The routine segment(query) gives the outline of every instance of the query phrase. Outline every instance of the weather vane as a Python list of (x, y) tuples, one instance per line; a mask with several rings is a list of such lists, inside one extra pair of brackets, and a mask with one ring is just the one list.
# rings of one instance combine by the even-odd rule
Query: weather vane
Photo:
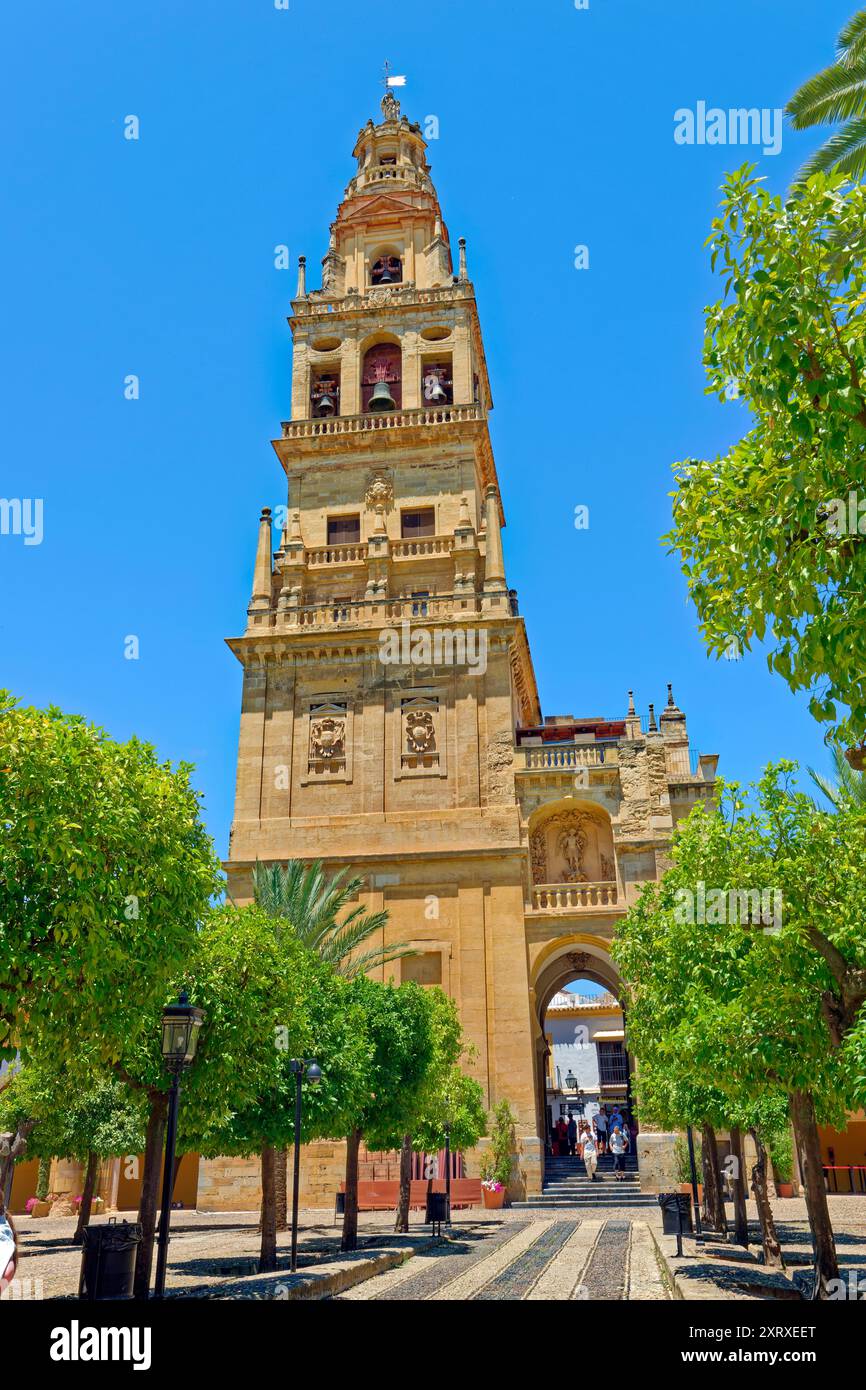
[(392, 75), (390, 62), (387, 59), (384, 63), (384, 72), (382, 84), (385, 88), (386, 92), (393, 87), (401, 87), (406, 85), (406, 75)]

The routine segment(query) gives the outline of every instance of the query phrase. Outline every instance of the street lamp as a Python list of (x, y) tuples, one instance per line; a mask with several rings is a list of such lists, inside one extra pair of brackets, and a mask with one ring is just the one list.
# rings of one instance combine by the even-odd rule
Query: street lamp
[(692, 1125), (688, 1125), (687, 1130), (687, 1140), (692, 1192), (695, 1210), (695, 1237), (697, 1242), (701, 1242), (703, 1238), (696, 1167), (694, 1142)]
[(190, 1005), (187, 992), (183, 989), (176, 1005), (167, 1005), (162, 1014), (162, 1038), (161, 1049), (164, 1062), (172, 1077), (167, 1122), (162, 1198), (158, 1237), (157, 1265), (153, 1298), (164, 1298), (169, 1236), (169, 1231), (181, 1073), (193, 1063), (197, 1046), (199, 1030), (204, 1018), (203, 1011)]
[(293, 1180), (291, 1251), (291, 1272), (297, 1272), (297, 1247), (301, 1118), (302, 1110), (302, 1082), (305, 1074), (310, 1085), (318, 1085), (322, 1079), (322, 1071), (314, 1059), (291, 1059), (289, 1063), (290, 1070), (295, 1076), (296, 1083), (294, 1129)]

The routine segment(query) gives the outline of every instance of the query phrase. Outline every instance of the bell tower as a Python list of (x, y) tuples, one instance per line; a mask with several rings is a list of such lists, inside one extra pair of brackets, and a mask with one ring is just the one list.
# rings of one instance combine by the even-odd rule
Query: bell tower
[(476, 1073), (491, 1105), (506, 1097), (519, 1115), (529, 1187), (537, 1187), (540, 1174), (533, 1072), (533, 1030), (524, 929), (526, 859), (514, 778), (515, 727), (541, 721), (525, 628), (506, 580), (501, 533), (505, 521), (487, 423), (492, 402), (476, 301), (462, 238), (456, 259), (430, 173), (425, 139), (389, 90), (381, 103), (382, 119), (363, 126), (354, 145), (355, 168), (331, 227), (319, 288), (309, 287), (303, 256), (289, 323), (293, 346), (291, 412), (273, 446), (288, 482), (285, 514), (262, 511), (246, 632), (228, 642), (244, 669), (236, 803), (227, 871), (234, 900), (249, 900), (253, 863), (322, 858), (333, 871), (346, 865), (365, 877), (364, 905), (389, 911), (387, 940), (410, 943), (418, 953), (387, 968), (398, 977), (440, 984), (458, 1003), (467, 1038), (477, 1049)]

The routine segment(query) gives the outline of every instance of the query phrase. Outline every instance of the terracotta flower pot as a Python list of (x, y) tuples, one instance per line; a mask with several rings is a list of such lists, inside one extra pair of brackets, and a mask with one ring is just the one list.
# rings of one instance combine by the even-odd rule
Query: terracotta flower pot
[(498, 1190), (492, 1190), (482, 1186), (482, 1196), (483, 1206), (488, 1209), (501, 1209), (505, 1203), (506, 1191), (504, 1187)]
[(39, 1218), (48, 1216), (51, 1208), (49, 1201), (39, 1201), (35, 1203), (30, 1212), (31, 1217)]
[(793, 1198), (793, 1183), (778, 1183), (778, 1196), (781, 1198)]

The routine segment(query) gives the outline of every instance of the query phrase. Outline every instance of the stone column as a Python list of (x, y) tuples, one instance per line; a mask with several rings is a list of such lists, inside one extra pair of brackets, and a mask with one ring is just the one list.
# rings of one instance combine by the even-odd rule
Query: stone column
[(261, 511), (252, 594), (248, 612), (251, 617), (251, 622), (255, 622), (253, 615), (269, 611), (271, 603), (272, 581), (272, 564), (271, 509), (266, 507)]

